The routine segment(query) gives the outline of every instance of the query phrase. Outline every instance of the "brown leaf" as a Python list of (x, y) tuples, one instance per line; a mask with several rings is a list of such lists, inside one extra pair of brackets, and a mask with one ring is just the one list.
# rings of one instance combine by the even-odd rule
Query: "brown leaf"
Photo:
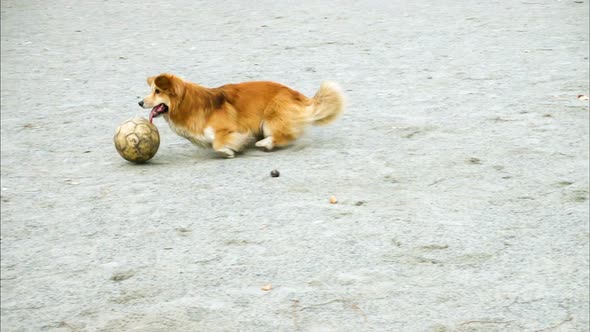
[(261, 290), (266, 291), (270, 291), (272, 288), (272, 284), (268, 283), (270, 284), (264, 285), (266, 286), (261, 287)]

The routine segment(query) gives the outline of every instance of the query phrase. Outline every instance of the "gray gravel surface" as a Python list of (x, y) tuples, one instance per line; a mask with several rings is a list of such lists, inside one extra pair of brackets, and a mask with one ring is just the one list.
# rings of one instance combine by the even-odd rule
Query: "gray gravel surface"
[[(168, 1), (1, 1), (1, 214), (1, 331), (589, 331), (589, 104), (576, 96), (589, 93), (589, 6), (587, 0), (465, 1)], [(349, 97), (345, 115), (331, 126), (312, 129), (292, 147), (269, 153), (252, 148), (233, 160), (220, 159), (172, 133), (163, 120), (157, 119), (162, 141), (158, 155), (147, 165), (133, 165), (118, 157), (111, 140), (116, 126), (129, 117), (148, 115), (135, 104), (148, 90), (145, 77), (167, 71), (208, 86), (251, 80), (276, 80), (311, 96), (324, 78), (339, 81)], [(280, 170), (280, 178), (269, 177), (272, 169)], [(333, 194), (339, 204), (328, 203)]]

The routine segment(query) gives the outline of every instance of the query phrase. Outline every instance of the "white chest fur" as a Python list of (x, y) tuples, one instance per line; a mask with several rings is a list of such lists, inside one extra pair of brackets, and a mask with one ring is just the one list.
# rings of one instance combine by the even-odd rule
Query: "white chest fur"
[(205, 128), (202, 133), (195, 133), (188, 131), (185, 127), (176, 126), (173, 122), (166, 119), (171, 129), (177, 134), (189, 140), (194, 144), (205, 147), (210, 147), (215, 138), (215, 132), (213, 128), (209, 127)]

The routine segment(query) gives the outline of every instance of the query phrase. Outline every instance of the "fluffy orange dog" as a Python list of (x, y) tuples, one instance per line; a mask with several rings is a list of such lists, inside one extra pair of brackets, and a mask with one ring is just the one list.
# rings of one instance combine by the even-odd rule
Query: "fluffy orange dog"
[(272, 82), (251, 82), (224, 85), (216, 88), (207, 88), (184, 80), (176, 76), (166, 73), (146, 79), (152, 90), (151, 94), (138, 103), (142, 108), (151, 108), (150, 121), (155, 117), (163, 115), (173, 131), (198, 145), (212, 148), (219, 153), (230, 158), (254, 140), (258, 140), (255, 145), (271, 150), (275, 147), (285, 146), (300, 136), (308, 124), (323, 125), (337, 119), (344, 107), (344, 100), (342, 92), (334, 82), (324, 82), (313, 98), (308, 98), (302, 94), (285, 86)]

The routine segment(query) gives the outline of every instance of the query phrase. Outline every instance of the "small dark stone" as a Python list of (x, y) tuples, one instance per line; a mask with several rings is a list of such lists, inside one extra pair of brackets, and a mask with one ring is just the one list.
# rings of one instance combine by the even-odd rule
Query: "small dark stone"
[(473, 164), (480, 164), (483, 162), (480, 159), (476, 158), (470, 158), (468, 161), (468, 163)]
[(272, 170), (270, 174), (272, 176), (270, 177), (275, 177), (275, 178), (280, 176), (280, 172), (279, 171), (275, 169), (276, 170)]

